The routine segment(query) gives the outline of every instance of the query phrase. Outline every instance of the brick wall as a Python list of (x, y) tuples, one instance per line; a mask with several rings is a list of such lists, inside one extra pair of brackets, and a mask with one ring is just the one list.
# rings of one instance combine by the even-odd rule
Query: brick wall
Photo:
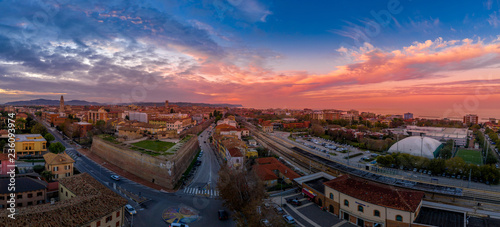
[[(199, 146), (197, 137), (193, 135), (193, 137), (180, 148), (174, 155), (164, 156), (157, 156), (155, 157), (114, 144), (105, 141), (96, 136), (93, 139), (92, 147), (90, 151), (102, 158), (107, 162), (117, 166), (143, 179), (148, 181), (170, 189), (173, 189), (180, 178), (191, 162)], [(170, 161), (172, 165), (171, 169), (171, 176), (168, 171), (167, 165)]]

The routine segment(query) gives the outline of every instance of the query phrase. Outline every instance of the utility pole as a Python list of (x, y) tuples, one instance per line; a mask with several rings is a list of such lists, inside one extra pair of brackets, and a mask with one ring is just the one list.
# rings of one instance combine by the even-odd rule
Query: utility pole
[(399, 140), (399, 134), (397, 134), (397, 144), (396, 142), (397, 146), (397, 152), (399, 152), (399, 142), (398, 144)]
[(421, 157), (423, 157), (423, 138), (424, 138), (422, 134), (421, 136)]
[(469, 177), (468, 186), (467, 186), (469, 189), (471, 180), (471, 175), (472, 167), (470, 170)]

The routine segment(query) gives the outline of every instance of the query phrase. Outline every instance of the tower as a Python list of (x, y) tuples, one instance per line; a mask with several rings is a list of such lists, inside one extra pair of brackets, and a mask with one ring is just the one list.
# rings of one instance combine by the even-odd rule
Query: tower
[(60, 105), (59, 112), (62, 113), (63, 113), (65, 109), (64, 106), (64, 99), (62, 95), (61, 96), (60, 101)]
[(165, 108), (168, 108), (168, 100), (166, 100), (165, 103)]

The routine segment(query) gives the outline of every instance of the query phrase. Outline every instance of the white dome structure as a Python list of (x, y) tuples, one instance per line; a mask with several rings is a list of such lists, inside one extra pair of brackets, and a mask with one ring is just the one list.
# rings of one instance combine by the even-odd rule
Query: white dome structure
[(416, 136), (412, 136), (404, 139), (394, 144), (389, 148), (388, 153), (394, 153), (398, 152), (410, 154), (416, 156), (422, 156), (427, 158), (432, 159), (438, 156), (439, 151), (443, 145), (440, 141), (427, 137)]

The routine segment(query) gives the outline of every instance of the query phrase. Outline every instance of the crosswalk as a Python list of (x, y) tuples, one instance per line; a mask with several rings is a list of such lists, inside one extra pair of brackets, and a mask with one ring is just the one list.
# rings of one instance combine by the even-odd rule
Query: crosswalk
[(218, 197), (219, 195), (219, 191), (217, 190), (207, 189), (209, 190), (203, 189), (186, 187), (183, 191), (186, 194), (197, 195), (204, 196), (212, 198)]
[(77, 156), (74, 149), (72, 148), (68, 148), (70, 149), (66, 149), (66, 153), (72, 158), (75, 160), (79, 157)]

